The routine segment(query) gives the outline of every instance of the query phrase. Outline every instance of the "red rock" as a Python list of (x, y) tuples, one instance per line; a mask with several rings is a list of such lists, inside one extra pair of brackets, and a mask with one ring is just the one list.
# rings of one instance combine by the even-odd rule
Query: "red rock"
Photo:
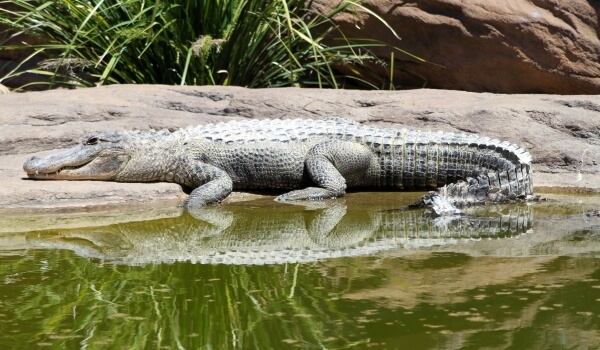
[[(450, 0), (421, 0), (415, 1), (365, 0), (361, 3), (379, 15), (392, 26), (402, 40), (397, 40), (390, 31), (374, 17), (359, 9), (342, 13), (333, 18), (347, 37), (376, 39), (407, 51), (424, 59), (430, 63), (421, 63), (399, 52), (395, 52), (395, 63), (394, 84), (399, 88), (422, 87), (483, 92), (514, 93), (591, 94), (600, 93), (600, 48), (598, 16), (600, 5), (597, 1), (574, 0), (570, 1), (546, 0), (507, 0), (501, 1), (479, 0), (468, 1)], [(338, 3), (326, 0), (316, 0), (309, 3), (316, 10), (325, 14)], [(373, 50), (389, 65), (391, 51), (388, 47)], [(381, 66), (378, 71), (385, 77), (390, 76)]]

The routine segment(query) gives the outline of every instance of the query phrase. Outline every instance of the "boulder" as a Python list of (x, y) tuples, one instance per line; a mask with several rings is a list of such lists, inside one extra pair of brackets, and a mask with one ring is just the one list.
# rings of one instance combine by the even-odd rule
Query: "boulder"
[[(510, 95), (422, 89), (396, 92), (384, 91), (326, 90), (290, 88), (276, 89), (247, 89), (238, 87), (130, 85), (111, 86), (74, 90), (60, 90), (0, 95), (0, 211), (78, 210), (110, 206), (135, 205), (175, 205), (187, 197), (179, 185), (166, 183), (138, 184), (85, 181), (27, 181), (21, 166), (30, 155), (38, 155), (73, 146), (88, 132), (130, 129), (173, 129), (202, 124), (250, 118), (318, 118), (335, 115), (374, 125), (482, 134), (519, 144), (529, 149), (534, 159), (534, 190), (539, 191), (557, 190), (583, 192), (600, 192), (600, 96), (520, 95)], [(235, 200), (249, 197), (238, 195)]]
[[(375, 17), (358, 8), (335, 15), (334, 21), (347, 38), (371, 38), (402, 49), (428, 61), (424, 63), (395, 51), (393, 84), (400, 88), (421, 87), (462, 90), (478, 92), (513, 93), (600, 94), (600, 47), (598, 14), (600, 10), (600, 3), (596, 1), (577, 0), (567, 1), (545, 0), (506, 0), (502, 1), (480, 0), (465, 1), (453, 0), (421, 0), (415, 1), (363, 0), (362, 4), (385, 20), (400, 37), (400, 41)], [(392, 48), (376, 48), (372, 49), (386, 66), (375, 65), (381, 76), (390, 77), (389, 70)], [(339, 3), (326, 0), (314, 0), (308, 3), (316, 12), (327, 13)]]

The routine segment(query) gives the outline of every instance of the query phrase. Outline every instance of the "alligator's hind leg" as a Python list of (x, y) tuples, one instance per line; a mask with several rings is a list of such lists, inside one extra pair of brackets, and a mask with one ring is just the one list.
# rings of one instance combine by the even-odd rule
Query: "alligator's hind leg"
[(363, 177), (371, 162), (373, 155), (372, 151), (365, 146), (357, 143), (337, 140), (331, 140), (316, 145), (308, 152), (305, 162), (305, 167), (310, 177), (318, 187), (309, 187), (304, 189), (291, 191), (276, 198), (276, 201), (318, 200), (338, 197), (344, 195), (347, 185), (347, 180), (356, 177)]

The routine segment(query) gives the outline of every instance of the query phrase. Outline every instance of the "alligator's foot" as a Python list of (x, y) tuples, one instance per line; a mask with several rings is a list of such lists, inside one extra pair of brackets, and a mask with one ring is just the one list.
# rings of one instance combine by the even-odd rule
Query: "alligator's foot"
[(443, 217), (463, 216), (466, 214), (459, 209), (443, 195), (435, 191), (431, 191), (426, 195), (423, 196), (420, 200), (413, 204), (408, 207), (431, 207), (437, 215)]

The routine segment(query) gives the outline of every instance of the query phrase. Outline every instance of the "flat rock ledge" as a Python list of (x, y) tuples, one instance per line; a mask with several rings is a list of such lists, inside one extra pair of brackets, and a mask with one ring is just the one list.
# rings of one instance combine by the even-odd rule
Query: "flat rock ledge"
[[(374, 125), (481, 134), (519, 144), (529, 149), (534, 158), (534, 185), (537, 192), (558, 191), (589, 193), (600, 193), (600, 96), (512, 95), (424, 89), (392, 92), (387, 91), (328, 90), (286, 88), (278, 89), (247, 89), (239, 87), (196, 86), (192, 87), (145, 85), (116, 85), (105, 87), (0, 95), (0, 213), (52, 212), (57, 211), (82, 212), (110, 207), (122, 208), (175, 207), (187, 197), (179, 185), (164, 183), (138, 184), (86, 181), (34, 181), (26, 179), (21, 166), (30, 155), (40, 155), (75, 145), (86, 133), (122, 129), (174, 129), (206, 123), (224, 122), (238, 119), (291, 118), (321, 118), (325, 116), (339, 116)], [(237, 193), (231, 200), (237, 201), (256, 197)]]

